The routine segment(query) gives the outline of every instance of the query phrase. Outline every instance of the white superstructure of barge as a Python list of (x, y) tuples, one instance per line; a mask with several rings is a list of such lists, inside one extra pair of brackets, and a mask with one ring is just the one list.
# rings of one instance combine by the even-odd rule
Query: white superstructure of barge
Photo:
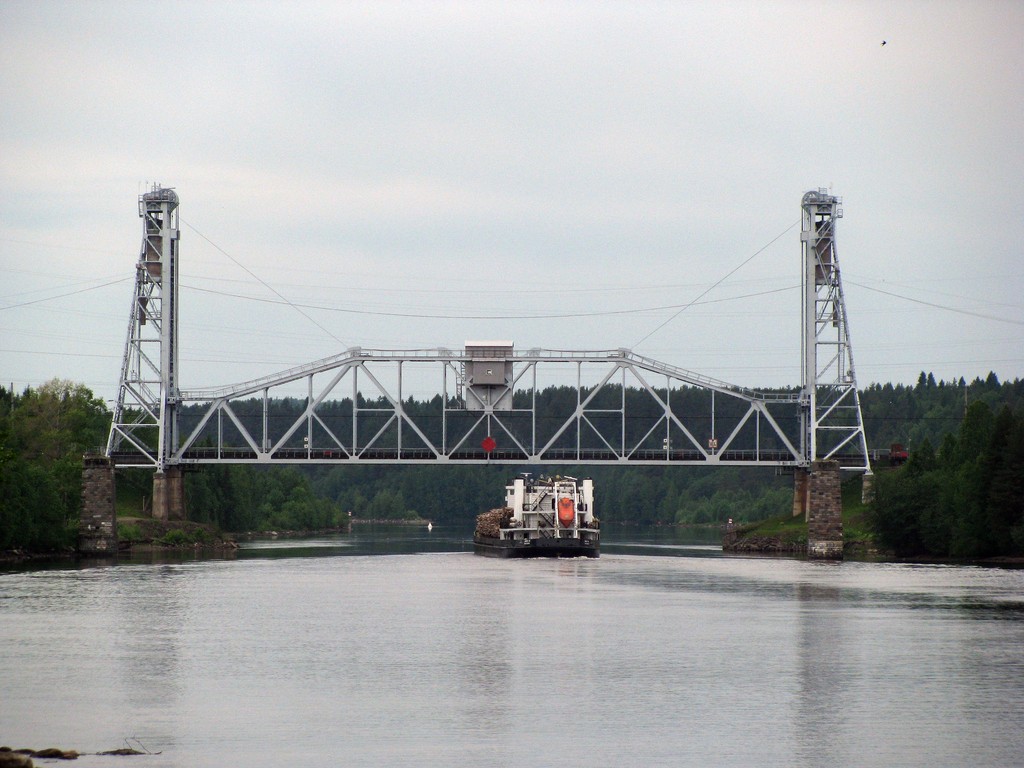
[(600, 539), (599, 522), (594, 513), (594, 484), (591, 478), (581, 479), (563, 476), (532, 478), (528, 473), (516, 478), (506, 489), (505, 506), (478, 516), (473, 549), (479, 554), (501, 557), (530, 557), (541, 556), (556, 557), (598, 557)]

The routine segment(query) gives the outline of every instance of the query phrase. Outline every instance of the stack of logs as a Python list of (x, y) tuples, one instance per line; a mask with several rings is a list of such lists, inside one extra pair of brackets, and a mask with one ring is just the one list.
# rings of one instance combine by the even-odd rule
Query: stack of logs
[(500, 538), (500, 528), (507, 527), (512, 518), (513, 510), (509, 507), (502, 507), (493, 509), (487, 512), (477, 515), (475, 535), (485, 537)]

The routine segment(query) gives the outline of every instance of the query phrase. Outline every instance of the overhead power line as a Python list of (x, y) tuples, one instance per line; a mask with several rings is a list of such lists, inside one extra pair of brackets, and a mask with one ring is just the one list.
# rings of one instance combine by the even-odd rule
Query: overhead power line
[(188, 222), (181, 219), (182, 223), (240, 268), (277, 296), (281, 301), (291, 307), (342, 346), (346, 346), (342, 340), (308, 314), (298, 305), (291, 301), (230, 254)]
[(71, 296), (114, 285), (128, 281), (131, 278), (119, 278), (108, 282), (56, 295), (4, 306), (0, 306), (0, 310), (4, 310), (28, 306)]
[(959, 314), (1011, 324), (1024, 326), (1024, 321), (977, 312), (913, 298), (893, 292), (871, 287), (854, 281), (846, 281), (849, 283), (865, 290), (885, 295), (906, 301), (946, 311)]
[(682, 306), (671, 316), (657, 326), (633, 345), (633, 350), (671, 322), (680, 314), (690, 307), (698, 304), (702, 298), (716, 288), (782, 237), (800, 222), (799, 219), (793, 223), (729, 272), (722, 277), (690, 302)]
[(794, 290), (799, 286), (792, 286), (702, 302), (695, 300), (685, 305), (672, 305), (615, 310), (567, 313), (554, 313), (523, 315), (487, 315), (441, 314), (356, 309), (303, 303), (299, 304), (288, 301), (280, 301), (186, 285), (190, 290), (272, 304), (286, 304), (293, 307), (350, 314), (419, 319), (470, 320), (518, 320), (563, 319), (626, 315), (665, 311), (699, 305), (714, 304), (745, 299)]

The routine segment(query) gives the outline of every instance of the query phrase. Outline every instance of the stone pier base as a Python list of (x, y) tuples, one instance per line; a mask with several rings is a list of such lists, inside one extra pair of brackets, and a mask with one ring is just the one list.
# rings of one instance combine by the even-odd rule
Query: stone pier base
[(83, 460), (82, 497), (82, 507), (80, 515), (77, 550), (81, 555), (104, 556), (112, 556), (117, 554), (118, 544), (115, 502), (115, 489), (114, 468), (109, 459), (102, 455), (86, 455)]
[(155, 472), (153, 482), (153, 518), (166, 521), (186, 520), (186, 516), (183, 472), (180, 467), (170, 467), (161, 472)]
[(808, 557), (818, 559), (843, 559), (843, 535), (841, 485), (839, 463), (835, 461), (814, 461), (811, 466), (807, 496)]

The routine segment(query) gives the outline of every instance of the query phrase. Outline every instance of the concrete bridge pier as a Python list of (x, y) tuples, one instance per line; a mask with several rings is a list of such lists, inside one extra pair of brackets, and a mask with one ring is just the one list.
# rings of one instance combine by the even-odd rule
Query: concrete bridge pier
[(794, 489), (792, 511), (792, 517), (804, 516), (806, 520), (808, 504), (809, 470), (799, 467), (794, 470)]
[(154, 519), (169, 521), (186, 520), (184, 481), (183, 470), (179, 467), (167, 467), (162, 472), (158, 471), (154, 474), (153, 485), (153, 507), (152, 512)]
[(115, 481), (113, 464), (105, 455), (91, 454), (83, 457), (82, 500), (82, 507), (80, 515), (77, 550), (79, 554), (94, 556), (114, 556), (118, 550), (118, 543), (115, 501)]
[(842, 501), (839, 463), (835, 461), (813, 461), (809, 470), (797, 468), (794, 478), (794, 499), (793, 510), (794, 516), (802, 513), (807, 521), (808, 531), (808, 556), (813, 559), (843, 559)]
[(874, 500), (875, 496), (875, 480), (874, 473), (869, 470), (862, 475), (862, 487), (861, 500), (863, 504), (868, 504)]

